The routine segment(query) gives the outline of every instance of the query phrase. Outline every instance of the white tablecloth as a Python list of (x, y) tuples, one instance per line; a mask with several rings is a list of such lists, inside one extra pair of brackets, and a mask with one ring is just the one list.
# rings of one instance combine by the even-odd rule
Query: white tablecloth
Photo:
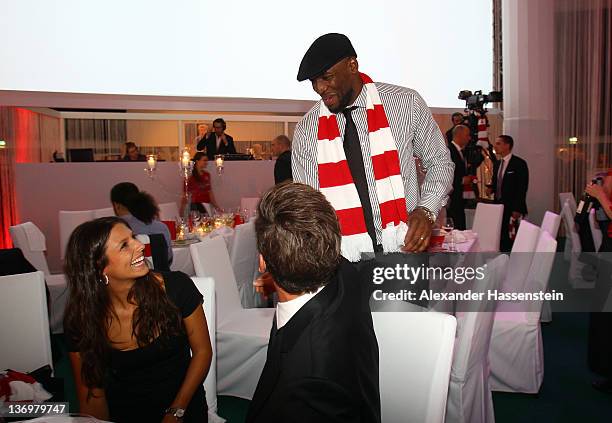
[(173, 271), (179, 271), (183, 272), (189, 276), (194, 276), (195, 274), (193, 263), (190, 252), (189, 246), (187, 244), (186, 246), (174, 247), (172, 248), (173, 252), (173, 261), (169, 268)]

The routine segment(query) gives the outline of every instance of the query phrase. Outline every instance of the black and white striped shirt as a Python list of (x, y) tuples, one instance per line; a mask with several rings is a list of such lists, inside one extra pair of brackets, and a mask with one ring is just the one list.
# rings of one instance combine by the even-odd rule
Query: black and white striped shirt
[[(445, 140), (426, 103), (416, 91), (408, 88), (382, 83), (375, 83), (381, 99), (398, 152), (408, 213), (418, 206), (423, 206), (437, 215), (439, 211), (446, 203), (448, 194), (452, 186), (454, 167)], [(296, 127), (292, 144), (292, 169), (294, 181), (303, 183), (319, 189), (317, 162), (317, 134), (320, 100), (302, 119)], [(382, 226), (370, 151), (367, 122), (365, 85), (352, 106), (358, 106), (352, 113), (357, 129), (363, 155), (369, 194), (376, 230), (377, 242), (381, 243)], [(421, 159), (422, 165), (427, 172), (423, 184), (419, 187), (415, 162), (415, 156)], [(339, 112), (336, 116), (341, 136), (344, 137), (346, 118)]]

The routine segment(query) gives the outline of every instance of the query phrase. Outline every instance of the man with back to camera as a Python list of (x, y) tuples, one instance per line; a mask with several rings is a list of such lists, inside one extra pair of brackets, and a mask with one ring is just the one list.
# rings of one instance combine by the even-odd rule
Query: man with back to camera
[(450, 195), (449, 202), (447, 209), (447, 217), (452, 218), (456, 229), (461, 230), (466, 230), (466, 220), (464, 207), (463, 190), (464, 183), (469, 183), (473, 180), (467, 173), (467, 163), (463, 153), (464, 150), (471, 138), (470, 129), (464, 125), (458, 125), (453, 128), (453, 139), (449, 145), (450, 156), (455, 166), (453, 181), (453, 190)]
[(491, 187), (496, 203), (504, 205), (504, 209), (501, 228), (500, 245), (500, 251), (510, 251), (513, 243), (509, 235), (509, 231), (510, 219), (517, 220), (527, 214), (526, 199), (528, 187), (529, 175), (527, 163), (521, 158), (512, 153), (514, 142), (512, 137), (508, 135), (500, 135), (496, 140), (494, 146), (496, 154), (502, 158), (495, 162)]
[(378, 361), (378, 346), (365, 292), (360, 289), (353, 289), (359, 276), (352, 264), (340, 256), (341, 235), (335, 211), (321, 193), (306, 185), (286, 182), (277, 185), (264, 194), (258, 207), (258, 217), (255, 223), (260, 260), (260, 271), (268, 271), (273, 278), (278, 300), (269, 342), (266, 362), (248, 411), (247, 422), (380, 422), (380, 405)]
[(236, 150), (234, 144), (233, 137), (225, 133), (226, 123), (223, 118), (218, 118), (213, 121), (213, 132), (203, 139), (198, 142), (197, 147), (197, 151), (205, 151), (209, 160), (214, 160), (214, 156), (220, 154), (236, 154)]
[[(352, 261), (359, 261), (362, 253), (407, 251), (412, 252), (425, 251), (428, 246), (432, 226), (440, 209), (446, 202), (453, 175), (453, 166), (445, 141), (426, 104), (415, 90), (383, 83), (375, 83), (366, 75), (359, 72), (356, 53), (350, 41), (345, 35), (332, 33), (319, 37), (308, 49), (302, 60), (297, 77), (298, 81), (310, 80), (313, 88), (322, 99), (296, 125), (292, 149), (292, 168), (294, 180), (321, 190), (336, 211), (342, 232), (342, 255)], [(419, 188), (414, 156), (420, 158), (427, 172), (423, 185)]]
[(277, 158), (275, 163), (274, 172), (275, 184), (278, 184), (286, 180), (292, 180), (291, 161), (291, 141), (286, 135), (278, 135), (271, 143), (272, 152)]

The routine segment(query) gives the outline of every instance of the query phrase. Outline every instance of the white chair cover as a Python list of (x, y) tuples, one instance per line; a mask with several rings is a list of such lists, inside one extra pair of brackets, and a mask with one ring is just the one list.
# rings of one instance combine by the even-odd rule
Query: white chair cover
[(79, 211), (68, 211), (60, 210), (59, 213), (60, 246), (60, 257), (63, 261), (65, 254), (65, 252), (70, 235), (76, 227), (83, 223), (94, 219), (94, 214), (93, 210)]
[(179, 210), (176, 202), (170, 202), (166, 203), (157, 204), (160, 210), (159, 216), (159, 220), (166, 220), (175, 221), (179, 216)]
[[(556, 240), (561, 220), (561, 216), (555, 213), (546, 210), (541, 226), (541, 230), (546, 232), (554, 239)], [(542, 306), (541, 321), (544, 322), (552, 322), (552, 312), (551, 305), (549, 301), (544, 301)]]
[(0, 276), (0, 297), (2, 301), (0, 308), (0, 337), (2, 344), (0, 351), (0, 369), (11, 369), (21, 372), (30, 372), (46, 365), (53, 366), (51, 351), (49, 325), (43, 272), (37, 272), (5, 276)]
[(546, 211), (541, 224), (541, 229), (546, 232), (550, 234), (553, 239), (556, 239), (561, 220), (561, 216), (557, 214), (550, 211)]
[(241, 210), (245, 210), (246, 209), (248, 214), (248, 218), (252, 217), (256, 212), (258, 203), (259, 203), (260, 198), (256, 197), (242, 197), (241, 200), (240, 206)]
[(589, 223), (590, 227), (595, 248), (595, 251), (599, 251), (603, 238), (602, 232), (596, 220), (595, 214), (595, 210), (596, 209), (592, 208), (589, 213)]
[(106, 208), (98, 209), (93, 210), (94, 217), (95, 219), (103, 217), (108, 217), (115, 216), (114, 210), (111, 206), (110, 208)]
[(455, 317), (449, 315), (431, 312), (373, 312), (372, 316), (379, 347), (381, 415), (383, 423), (413, 422), (440, 423), (444, 421), (456, 325)]
[(494, 204), (478, 203), (476, 209), (472, 230), (478, 234), (479, 250), (481, 252), (499, 252), (502, 219), (503, 215), (503, 205)]
[(564, 193), (559, 193), (560, 205), (560, 209), (563, 209), (563, 207), (567, 202), (569, 206), (571, 214), (573, 217), (575, 215), (577, 207), (577, 203), (573, 193), (571, 192), (562, 192)]
[[(50, 298), (50, 309), (49, 322), (52, 333), (63, 333), (63, 318), (64, 312), (68, 298), (68, 291), (67, 282), (64, 274), (52, 274), (50, 273), (45, 253), (46, 247), (41, 251), (36, 251), (32, 250), (30, 241), (33, 237), (39, 239), (38, 244), (44, 244), (44, 236), (38, 227), (30, 222), (9, 227), (10, 234), (15, 247), (21, 249), (25, 257), (37, 270), (42, 271), (45, 275), (46, 284), (49, 290)], [(27, 236), (29, 231), (30, 237)]]
[[(580, 238), (575, 225), (574, 220), (575, 213), (571, 212), (569, 203), (564, 204), (561, 215), (563, 220), (566, 234), (566, 239), (564, 253), (564, 259), (570, 262), (570, 266), (568, 274), (568, 281), (573, 288), (591, 288), (595, 286), (596, 275), (593, 271), (589, 272), (589, 269), (584, 268), (589, 265), (579, 261), (579, 256), (582, 251)], [(584, 276), (590, 273), (594, 273), (592, 280), (585, 280)]]
[(524, 284), (532, 262), (533, 256), (540, 233), (539, 227), (525, 220), (522, 220), (519, 227), (516, 238), (511, 251), (508, 268), (512, 269), (507, 275), (502, 285), (503, 292), (523, 292)]
[[(540, 321), (540, 311), (529, 312), (517, 310), (516, 305), (508, 302), (500, 302), (497, 307), (489, 352), (489, 357), (491, 369), (490, 384), (493, 391), (537, 393), (542, 383), (544, 370), (543, 349)], [(527, 276), (529, 286), (537, 286), (538, 290), (546, 291), (554, 259), (557, 243), (548, 233), (543, 232), (536, 247), (537, 257), (533, 260)]]
[(254, 222), (249, 222), (236, 226), (234, 238), (230, 252), (230, 259), (235, 275), (240, 296), (241, 303), (244, 308), (249, 308), (262, 307), (265, 303), (262, 296), (254, 290), (253, 282), (258, 276), (259, 254), (257, 248), (255, 229)]
[(252, 398), (266, 359), (268, 341), (275, 309), (269, 308), (242, 309), (235, 278), (224, 241), (221, 237), (213, 238), (207, 237), (201, 242), (190, 245), (195, 272), (198, 277), (212, 277), (215, 281), (216, 303), (217, 377), (217, 393), (224, 395), (229, 395), (247, 399)]
[[(46, 244), (44, 235), (36, 225), (31, 222), (27, 222), (9, 227), (9, 231), (14, 247), (21, 249), (24, 256), (36, 269), (41, 271), (46, 275), (50, 275), (49, 269), (45, 254), (46, 248)], [(31, 240), (37, 245), (33, 246)]]
[(212, 349), (212, 359), (209, 371), (203, 383), (206, 395), (206, 399), (208, 407), (209, 422), (220, 422), (225, 421), (217, 415), (218, 402), (217, 404), (216, 377), (216, 358), (215, 319), (215, 284), (212, 278), (207, 278), (193, 277), (192, 280), (200, 292), (203, 296), (203, 307), (207, 323)]
[[(450, 423), (491, 423), (495, 421), (491, 391), (489, 385), (489, 375), (490, 371), (488, 355), (494, 317), (494, 303), (490, 301), (477, 301), (461, 302), (457, 304), (457, 337), (454, 350), (445, 422)], [(497, 288), (507, 269), (509, 258), (505, 255), (501, 255), (487, 263), (485, 278), (479, 281), (475, 280), (471, 287), (473, 292), (484, 293), (489, 289), (493, 290)]]

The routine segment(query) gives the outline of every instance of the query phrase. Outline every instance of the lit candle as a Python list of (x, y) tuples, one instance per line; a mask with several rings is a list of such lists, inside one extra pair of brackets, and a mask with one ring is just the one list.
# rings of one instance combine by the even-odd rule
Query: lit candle
[(188, 167), (190, 162), (190, 154), (188, 150), (186, 149), (185, 149), (182, 154), (182, 163), (183, 167)]
[(216, 166), (219, 167), (223, 167), (223, 163), (224, 163), (223, 157), (219, 156), (217, 156), (216, 161)]
[(155, 169), (156, 165), (156, 159), (154, 155), (149, 155), (147, 159), (147, 163), (150, 170), (151, 170)]

